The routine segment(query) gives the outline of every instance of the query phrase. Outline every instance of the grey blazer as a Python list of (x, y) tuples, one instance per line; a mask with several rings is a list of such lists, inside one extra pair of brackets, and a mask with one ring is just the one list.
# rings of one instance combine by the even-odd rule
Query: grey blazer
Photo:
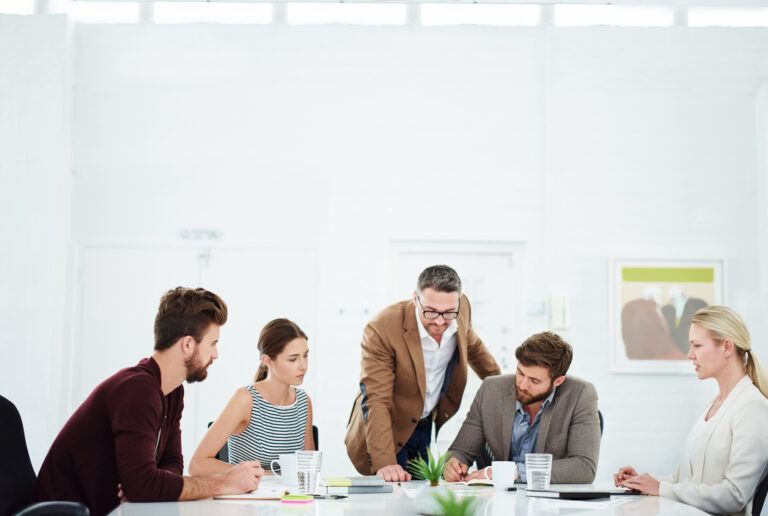
[[(592, 383), (567, 375), (566, 380), (558, 387), (551, 404), (544, 408), (541, 417), (536, 452), (553, 454), (551, 482), (555, 484), (570, 483), (593, 483), (595, 476), (601, 437), (596, 391)], [(449, 450), (460, 462), (469, 465), (478, 457), (484, 445), (488, 443), (493, 456), (500, 460), (508, 460), (514, 423), (516, 403), (515, 375), (501, 375), (485, 378), (474, 399), (467, 417)]]

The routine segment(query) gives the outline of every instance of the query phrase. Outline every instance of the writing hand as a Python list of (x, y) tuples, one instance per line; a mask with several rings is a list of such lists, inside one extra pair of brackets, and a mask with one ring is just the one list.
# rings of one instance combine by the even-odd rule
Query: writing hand
[(468, 470), (468, 466), (462, 463), (457, 459), (452, 457), (448, 462), (445, 467), (444, 473), (443, 475), (445, 480), (449, 482), (454, 482), (464, 480)]

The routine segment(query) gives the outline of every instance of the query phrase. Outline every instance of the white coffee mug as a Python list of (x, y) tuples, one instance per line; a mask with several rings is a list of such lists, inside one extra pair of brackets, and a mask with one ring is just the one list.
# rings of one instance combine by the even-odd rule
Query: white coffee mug
[[(298, 482), (297, 469), (297, 458), (295, 453), (288, 454), (278, 454), (278, 460), (272, 460), (270, 464), (270, 468), (275, 476), (279, 478), (284, 485), (296, 486)], [(279, 473), (274, 469), (276, 464), (279, 468)]]
[(494, 486), (498, 489), (505, 489), (513, 486), (518, 475), (517, 464), (513, 461), (492, 461), (492, 475)]

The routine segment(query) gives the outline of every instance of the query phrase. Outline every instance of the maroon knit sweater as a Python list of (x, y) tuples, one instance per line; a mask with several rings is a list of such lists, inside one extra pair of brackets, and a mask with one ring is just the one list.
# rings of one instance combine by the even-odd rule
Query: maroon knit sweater
[(162, 394), (160, 368), (152, 358), (146, 358), (133, 367), (121, 370), (100, 384), (70, 418), (56, 438), (43, 463), (38, 476), (34, 497), (35, 501), (61, 500), (83, 502), (90, 508), (92, 516), (106, 515), (119, 504), (117, 484), (122, 483), (124, 494), (129, 501), (136, 502), (176, 501), (180, 495), (183, 485), (183, 460), (181, 449), (180, 420), (183, 408), (183, 387), (180, 386), (166, 396)]

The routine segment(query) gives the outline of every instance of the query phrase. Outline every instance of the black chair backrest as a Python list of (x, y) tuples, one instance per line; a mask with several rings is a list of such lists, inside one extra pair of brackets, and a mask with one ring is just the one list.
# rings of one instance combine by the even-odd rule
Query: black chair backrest
[[(229, 462), (228, 440), (218, 452), (215, 457), (217, 459), (224, 462)], [(210, 428), (214, 421), (210, 421), (208, 424), (208, 428)]]
[(600, 432), (601, 436), (603, 435), (604, 425), (604, 419), (602, 414), (600, 410), (598, 410), (599, 421), (600, 427)]
[(753, 498), (752, 505), (752, 516), (758, 516), (761, 514), (762, 510), (768, 491), (768, 475), (766, 475), (760, 483), (757, 488)]
[(48, 502), (39, 502), (28, 507), (14, 516), (91, 516), (89, 508), (80, 502), (58, 501), (50, 501)]
[(312, 429), (314, 442), (315, 448), (315, 450), (319, 450), (319, 434), (318, 427), (314, 425), (313, 425)]
[(4, 397), (0, 396), (0, 514), (11, 514), (29, 504), (32, 498), (36, 479), (36, 475), (32, 466), (28, 451), (21, 417), (15, 405)]
[(475, 460), (478, 471), (486, 467), (490, 466), (495, 458), (493, 453), (490, 449), (488, 443), (484, 443), (479, 455)]

